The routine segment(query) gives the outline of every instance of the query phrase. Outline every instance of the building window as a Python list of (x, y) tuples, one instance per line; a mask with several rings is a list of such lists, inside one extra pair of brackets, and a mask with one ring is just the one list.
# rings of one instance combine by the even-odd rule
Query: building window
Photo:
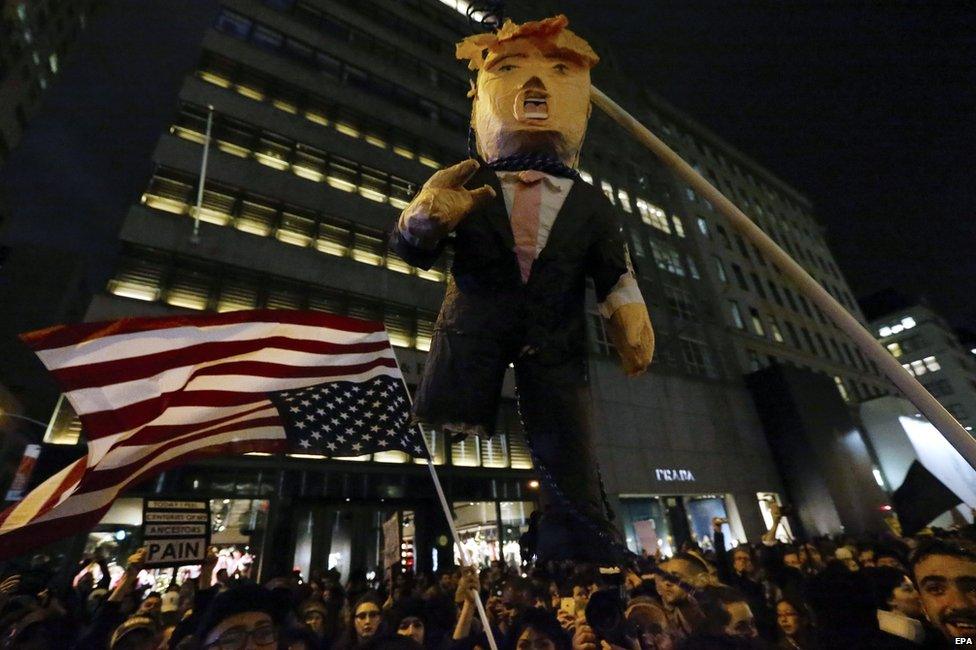
[(625, 212), (629, 214), (633, 211), (628, 193), (623, 189), (617, 189), (617, 197), (621, 206)]
[(722, 260), (716, 256), (712, 256), (713, 264), (717, 276), (719, 280), (723, 283), (727, 283), (728, 281), (727, 275)]
[(898, 342), (893, 342), (886, 345), (886, 347), (891, 354), (896, 358), (902, 357), (903, 352), (901, 346)]
[(588, 313), (590, 329), (590, 339), (593, 352), (606, 356), (611, 356), (615, 349), (607, 333), (604, 319), (599, 313), (593, 312)]
[(783, 292), (790, 307), (794, 312), (799, 313), (799, 311), (792, 292), (788, 287), (783, 287)]
[(738, 329), (742, 330), (746, 329), (739, 305), (735, 300), (729, 300), (729, 305), (730, 313), (733, 325)]
[(808, 350), (813, 354), (817, 353), (814, 343), (809, 331), (805, 327), (801, 327), (801, 332), (803, 336), (807, 346)]
[(696, 313), (696, 309), (694, 299), (690, 293), (684, 290), (671, 285), (665, 285), (664, 290), (667, 300), (667, 304), (669, 312), (675, 318), (682, 320), (690, 321), (694, 319)]
[(666, 271), (675, 275), (683, 277), (685, 273), (679, 253), (673, 248), (661, 242), (656, 241), (652, 239), (650, 242), (652, 253), (658, 268)]
[(729, 250), (732, 250), (732, 246), (727, 232), (725, 228), (720, 224), (716, 225), (716, 230), (719, 234), (725, 247)]
[(750, 314), (752, 326), (755, 333), (760, 336), (765, 336), (765, 332), (761, 317), (757, 309), (749, 307)]
[(819, 333), (815, 333), (815, 336), (818, 342), (819, 346), (824, 358), (829, 359), (831, 358), (826, 342), (823, 336)]
[(784, 338), (774, 316), (770, 315), (768, 318), (769, 322), (769, 326), (771, 334), (774, 340), (779, 343), (784, 343)]
[(746, 279), (741, 267), (737, 263), (732, 263), (732, 268), (735, 276), (740, 288), (744, 291), (749, 291), (749, 287), (747, 283)]
[(615, 200), (614, 191), (612, 186), (609, 182), (605, 181), (600, 182), (601, 189), (604, 194), (611, 204), (615, 204)]
[(663, 232), (670, 234), (667, 218), (665, 212), (661, 209), (642, 198), (638, 197), (636, 201), (637, 208), (643, 222)]
[(757, 294), (764, 299), (768, 298), (767, 297), (765, 290), (761, 281), (759, 277), (756, 273), (750, 273), (751, 278)]
[(968, 413), (962, 405), (958, 404), (950, 404), (945, 407), (950, 413), (954, 417), (959, 420), (967, 419)]
[(934, 397), (938, 398), (948, 396), (954, 394), (954, 391), (950, 382), (945, 379), (940, 379), (940, 380), (928, 383), (925, 386)]
[(701, 234), (707, 238), (711, 237), (707, 220), (702, 217), (697, 217), (697, 225), (699, 230)]
[(671, 215), (671, 221), (672, 225), (674, 234), (681, 238), (685, 238), (685, 230), (681, 218), (677, 215)]
[(243, 40), (247, 38), (254, 22), (242, 15), (227, 9), (222, 9), (218, 15), (216, 20), (215, 27), (217, 30)]
[(718, 375), (711, 361), (708, 349), (703, 342), (684, 337), (679, 337), (680, 345), (683, 357), (685, 362), (692, 373), (714, 378)]
[(833, 378), (838, 391), (844, 400), (845, 401), (851, 401), (846, 387), (842, 378), (838, 376), (834, 376)]
[(790, 340), (791, 345), (795, 348), (800, 349), (801, 347), (800, 341), (795, 328), (793, 324), (788, 321), (784, 320), (784, 325)]

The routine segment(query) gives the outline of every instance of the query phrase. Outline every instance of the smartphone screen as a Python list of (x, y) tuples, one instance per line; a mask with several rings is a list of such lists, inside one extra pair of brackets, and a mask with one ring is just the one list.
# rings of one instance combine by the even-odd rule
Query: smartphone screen
[(570, 597), (564, 597), (560, 599), (560, 610), (575, 615), (576, 613), (576, 602), (574, 598)]

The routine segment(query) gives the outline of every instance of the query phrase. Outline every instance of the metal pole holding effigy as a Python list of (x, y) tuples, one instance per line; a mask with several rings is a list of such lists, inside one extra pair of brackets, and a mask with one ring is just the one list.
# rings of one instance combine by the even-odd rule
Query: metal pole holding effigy
[(799, 290), (817, 305), (883, 372), (921, 412), (972, 467), (976, 470), (976, 440), (964, 428), (865, 328), (810, 275), (727, 198), (662, 141), (599, 89), (591, 87), (591, 101), (656, 155), (700, 196), (708, 201), (725, 216), (736, 230), (746, 237), (788, 277), (795, 282)]
[[(452, 534), (453, 542), (461, 556), (461, 567), (471, 567), (471, 561), (460, 539), (453, 516), (434, 465), (434, 454), (427, 441), (426, 435), (422, 428), (417, 424), (427, 455), (427, 465), (442, 509)], [(490, 625), (486, 611), (480, 597), (480, 593), (476, 590), (472, 590), (472, 595), (491, 650), (499, 650)], [(400, 367), (398, 359), (396, 359), (397, 369), (400, 374), (405, 391), (412, 405), (412, 397)]]

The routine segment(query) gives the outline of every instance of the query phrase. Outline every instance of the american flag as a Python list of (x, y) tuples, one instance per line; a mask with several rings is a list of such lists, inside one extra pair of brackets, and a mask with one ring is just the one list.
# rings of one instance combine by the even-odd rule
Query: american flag
[(416, 427), (409, 426), (409, 402), (402, 380), (382, 375), (361, 383), (342, 381), (329, 382), (302, 389), (283, 391), (270, 396), (271, 402), (277, 407), (293, 445), (304, 452), (336, 456), (357, 456), (376, 451), (398, 450), (422, 458), (428, 458), (426, 447)]
[(260, 310), (193, 317), (143, 318), (55, 327), (21, 336), (53, 374), (82, 423), (88, 445), (88, 453), (31, 491), (23, 500), (0, 513), (0, 559), (15, 556), (43, 544), (94, 527), (121, 491), (166, 469), (207, 456), (290, 450), (334, 456), (354, 456), (385, 450), (398, 450), (420, 458), (428, 457), (421, 432), (409, 422), (409, 401), (384, 325), (315, 312)]

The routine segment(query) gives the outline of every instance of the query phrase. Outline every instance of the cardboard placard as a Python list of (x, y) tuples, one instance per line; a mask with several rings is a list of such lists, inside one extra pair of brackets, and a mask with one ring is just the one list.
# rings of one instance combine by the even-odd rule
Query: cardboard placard
[(383, 524), (384, 546), (383, 556), (384, 560), (384, 569), (388, 573), (393, 565), (401, 560), (401, 528), (399, 514), (398, 512), (392, 514)]
[(209, 500), (189, 501), (145, 499), (143, 511), (143, 542), (148, 551), (145, 565), (149, 567), (174, 567), (184, 565), (201, 564), (206, 557), (210, 542), (211, 533)]
[(41, 451), (41, 445), (37, 444), (28, 444), (25, 448), (22, 457), (14, 477), (5, 496), (5, 501), (18, 501), (23, 498), (27, 486), (35, 467)]

